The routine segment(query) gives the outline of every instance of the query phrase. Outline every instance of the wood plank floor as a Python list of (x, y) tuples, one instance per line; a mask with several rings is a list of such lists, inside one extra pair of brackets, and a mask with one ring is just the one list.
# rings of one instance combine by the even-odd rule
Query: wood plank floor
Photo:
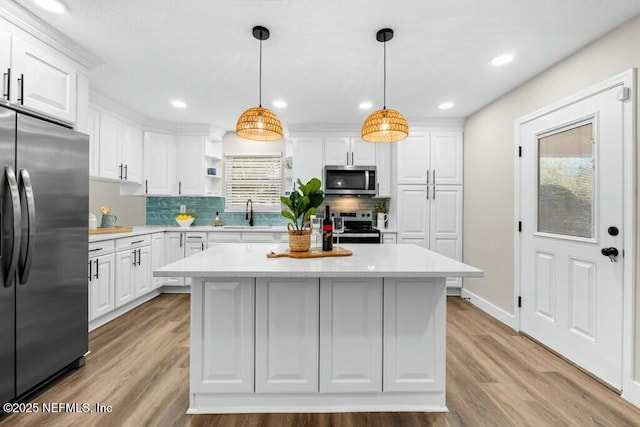
[(86, 366), (68, 375), (33, 399), (33, 403), (56, 402), (99, 403), (112, 405), (112, 413), (72, 414), (16, 414), (0, 419), (0, 426), (262, 426), (536, 426), (640, 426), (640, 409), (636, 408), (596, 381), (535, 343), (511, 330), (460, 298), (448, 298), (447, 364), (447, 404), (450, 412), (434, 414), (406, 413), (286, 414), (214, 415), (187, 416), (188, 402), (189, 295), (164, 294), (90, 334), (90, 354)]

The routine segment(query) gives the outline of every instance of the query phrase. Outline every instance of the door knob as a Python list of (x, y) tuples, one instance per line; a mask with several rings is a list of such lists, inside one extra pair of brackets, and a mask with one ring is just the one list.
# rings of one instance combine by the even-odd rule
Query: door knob
[(610, 258), (611, 262), (616, 262), (616, 257), (618, 256), (619, 252), (615, 247), (610, 247), (606, 248), (602, 248), (601, 252), (603, 256), (607, 256)]

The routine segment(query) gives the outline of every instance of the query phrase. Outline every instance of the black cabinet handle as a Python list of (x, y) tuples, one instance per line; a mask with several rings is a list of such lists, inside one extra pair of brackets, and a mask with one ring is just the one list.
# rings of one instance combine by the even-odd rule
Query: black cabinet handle
[(136, 266), (136, 252), (137, 254), (136, 250), (133, 250), (133, 261), (132, 265), (135, 266)]
[(92, 261), (90, 261), (88, 262), (89, 266), (89, 273), (88, 280), (91, 281), (92, 281), (92, 265), (93, 265)]
[(123, 166), (122, 162), (119, 166), (120, 172), (119, 179), (123, 179)]
[(179, 195), (181, 195), (182, 189), (181, 191), (182, 185), (181, 181), (179, 181), (179, 182)]
[(128, 165), (124, 165), (124, 173), (125, 171), (124, 179), (127, 180), (128, 180)]
[(20, 90), (19, 93), (20, 95), (17, 101), (20, 105), (23, 105), (24, 103), (24, 75), (22, 74), (21, 74), (19, 79), (18, 77), (18, 82), (20, 86)]
[(103, 248), (93, 248), (95, 249), (90, 249), (89, 252), (93, 252), (103, 250)]
[(184, 246), (183, 245), (183, 235), (184, 234), (180, 233), (180, 247)]
[(145, 180), (145, 194), (148, 194), (148, 180)]
[(204, 251), (204, 242), (202, 242), (201, 247), (202, 247), (202, 251)]
[(99, 261), (97, 258), (95, 261), (96, 266), (96, 270), (94, 278), (99, 279)]
[(145, 241), (143, 240), (137, 240), (139, 241), (135, 241), (131, 242), (131, 245), (135, 244), (142, 243)]
[(10, 97), (11, 77), (11, 70), (12, 69), (8, 68), (6, 73), (3, 73), (4, 80), (3, 83), (3, 97), (8, 101), (10, 101)]
[(137, 265), (140, 266), (141, 264), (141, 249), (138, 249), (138, 261)]

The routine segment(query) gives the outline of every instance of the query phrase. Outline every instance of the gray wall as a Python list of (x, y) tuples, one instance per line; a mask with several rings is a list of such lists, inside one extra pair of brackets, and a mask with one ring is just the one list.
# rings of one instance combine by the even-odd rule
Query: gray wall
[(145, 225), (146, 221), (146, 197), (121, 196), (119, 191), (120, 183), (115, 183), (91, 180), (90, 183), (89, 206), (89, 212), (96, 215), (99, 227), (101, 219), (100, 206), (111, 206), (112, 213), (118, 217), (117, 221), (117, 225), (129, 225), (134, 226)]
[[(465, 288), (509, 313), (513, 313), (514, 267), (514, 121), (527, 114), (631, 68), (640, 68), (640, 50), (637, 45), (640, 38), (640, 16), (636, 16), (621, 26), (507, 94), (467, 118), (465, 125), (465, 158), (464, 237), (463, 255), (465, 261), (484, 270), (485, 278), (464, 280)], [(636, 378), (640, 377), (640, 330), (636, 334)], [(640, 288), (636, 277), (636, 307), (640, 307)], [(635, 260), (637, 268), (637, 277), (640, 272), (640, 256)], [(640, 324), (640, 310), (636, 310), (636, 325)]]

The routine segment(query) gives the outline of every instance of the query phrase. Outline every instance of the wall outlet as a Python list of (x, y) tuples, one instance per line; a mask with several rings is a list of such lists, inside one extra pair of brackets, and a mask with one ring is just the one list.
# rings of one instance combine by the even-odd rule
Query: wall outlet
[(180, 213), (186, 213), (186, 205), (180, 205)]

